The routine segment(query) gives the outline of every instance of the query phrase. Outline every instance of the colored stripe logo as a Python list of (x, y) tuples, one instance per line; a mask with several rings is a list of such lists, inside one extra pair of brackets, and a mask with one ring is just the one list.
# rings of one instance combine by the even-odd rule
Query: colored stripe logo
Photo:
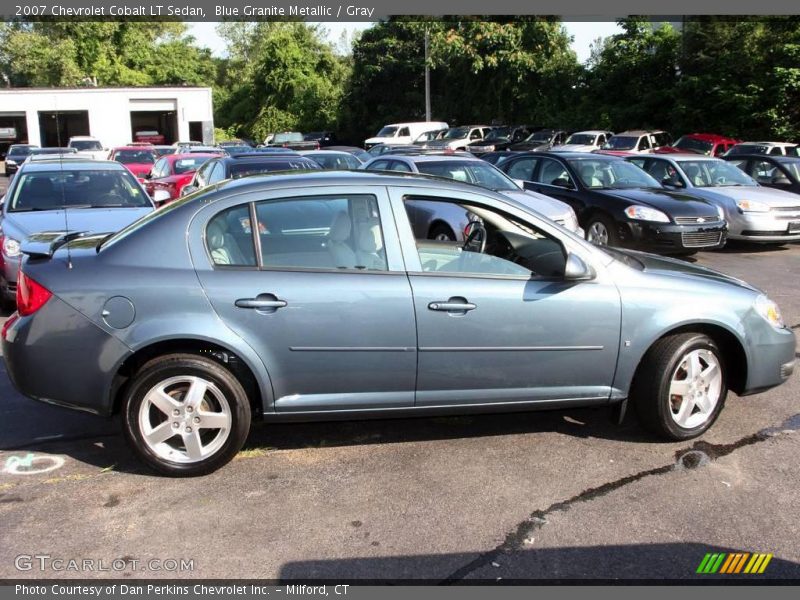
[(696, 570), (697, 574), (763, 574), (772, 558), (773, 553), (707, 553)]

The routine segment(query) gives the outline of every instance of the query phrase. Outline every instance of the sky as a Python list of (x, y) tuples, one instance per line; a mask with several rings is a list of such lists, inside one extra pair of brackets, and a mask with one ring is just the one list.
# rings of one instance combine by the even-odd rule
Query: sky
[[(580, 62), (585, 62), (589, 57), (591, 44), (597, 37), (607, 37), (621, 31), (618, 25), (614, 22), (597, 21), (599, 22), (565, 22), (564, 24), (569, 34), (573, 36), (574, 40), (572, 45)], [(209, 22), (197, 22), (195, 23), (186, 23), (189, 28), (189, 33), (195, 37), (200, 45), (208, 47), (216, 56), (225, 56), (225, 42), (217, 35), (215, 30), (217, 23)], [(346, 31), (350, 33), (363, 30), (373, 24), (368, 22), (359, 23), (341, 22), (326, 22), (321, 24), (328, 30), (328, 39), (334, 44), (339, 41), (341, 34)]]

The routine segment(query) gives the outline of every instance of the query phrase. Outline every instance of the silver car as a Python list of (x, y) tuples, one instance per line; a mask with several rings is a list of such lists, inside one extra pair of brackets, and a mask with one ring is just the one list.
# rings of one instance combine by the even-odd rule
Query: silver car
[[(252, 419), (291, 421), (611, 406), (619, 419), (630, 401), (646, 428), (669, 440), (690, 439), (705, 432), (721, 412), (728, 390), (748, 395), (783, 383), (795, 366), (795, 334), (783, 323), (777, 306), (760, 291), (739, 280), (683, 262), (640, 253), (596, 247), (510, 198), (473, 185), (412, 175), (320, 171), (316, 173), (256, 176), (224, 182), (161, 208), (105, 241), (100, 237), (26, 244), (19, 285), (19, 310), (2, 328), (2, 349), (7, 371), (16, 388), (33, 399), (103, 415), (121, 413), (123, 429), (135, 453), (149, 466), (174, 477), (207, 473), (232, 460), (246, 439)], [(418, 199), (455, 205), (476, 215), (463, 244), (444, 244), (415, 237), (405, 205)], [(73, 268), (63, 268), (68, 248)]]
[(453, 127), (449, 129), (436, 139), (422, 143), (422, 147), (427, 149), (450, 150), (464, 150), (468, 144), (484, 139), (492, 130), (492, 126), (482, 125), (468, 125), (470, 126)]
[(729, 229), (728, 238), (758, 242), (781, 243), (800, 240), (800, 195), (782, 190), (762, 186), (734, 165), (721, 159), (700, 156), (696, 154), (672, 154), (631, 157), (627, 159), (641, 167), (666, 187), (681, 190), (722, 207)]
[[(366, 170), (407, 172), (418, 173), (476, 184), (502, 194), (535, 210), (580, 236), (585, 234), (578, 224), (574, 210), (566, 203), (540, 193), (524, 190), (521, 184), (514, 181), (496, 167), (481, 159), (473, 158), (466, 154), (451, 156), (439, 154), (425, 155), (391, 155), (387, 154), (366, 163), (361, 167)], [(454, 211), (440, 205), (419, 201), (414, 203), (416, 213), (413, 220), (415, 230), (420, 236), (441, 241), (464, 240), (464, 231), (469, 217), (464, 215), (463, 211)]]

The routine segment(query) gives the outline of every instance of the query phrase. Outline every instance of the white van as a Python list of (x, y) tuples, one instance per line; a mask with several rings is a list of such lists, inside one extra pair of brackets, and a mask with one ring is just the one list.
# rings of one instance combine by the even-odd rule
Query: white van
[(365, 140), (364, 146), (366, 150), (378, 144), (382, 143), (396, 145), (411, 144), (422, 134), (429, 131), (445, 130), (449, 128), (447, 123), (443, 122), (409, 122), (407, 123), (398, 123), (386, 125), (373, 137)]

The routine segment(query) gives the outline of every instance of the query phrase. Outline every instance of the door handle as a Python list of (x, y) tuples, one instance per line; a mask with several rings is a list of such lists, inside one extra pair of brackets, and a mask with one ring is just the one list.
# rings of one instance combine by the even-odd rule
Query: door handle
[(478, 307), (475, 304), (467, 302), (439, 301), (441, 302), (433, 302), (429, 303), (428, 308), (435, 311), (460, 312), (465, 312), (473, 310)]
[(239, 299), (235, 301), (235, 306), (242, 308), (250, 308), (260, 310), (273, 311), (279, 308), (286, 307), (288, 303), (286, 301), (278, 299), (274, 294), (260, 294), (255, 298), (249, 298)]

